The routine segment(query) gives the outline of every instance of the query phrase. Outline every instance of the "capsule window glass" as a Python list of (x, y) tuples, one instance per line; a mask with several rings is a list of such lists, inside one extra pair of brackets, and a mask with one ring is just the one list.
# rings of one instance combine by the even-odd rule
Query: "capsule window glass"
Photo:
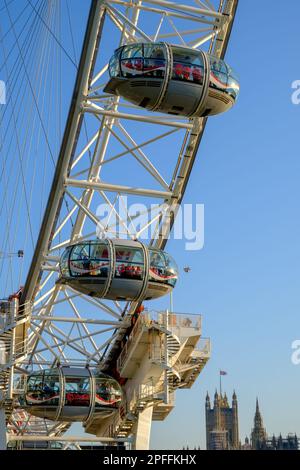
[(227, 75), (221, 72), (213, 71), (212, 71), (210, 75), (210, 87), (214, 88), (218, 90), (223, 91), (227, 93), (228, 77)]
[(27, 404), (34, 405), (50, 405), (57, 406), (59, 402), (60, 384), (58, 375), (48, 374), (46, 371), (45, 373), (35, 374), (31, 376), (28, 380), (27, 385), (27, 391), (26, 398)]
[(211, 70), (212, 70), (216, 72), (224, 73), (224, 74), (228, 75), (228, 68), (226, 64), (223, 60), (213, 56), (210, 56), (210, 62)]
[(68, 247), (64, 252), (61, 258), (60, 264), (61, 274), (64, 276), (69, 276), (69, 258), (70, 250)]
[(71, 276), (90, 276), (90, 270), (91, 266), (89, 252), (90, 244), (78, 244), (73, 247), (71, 252), (70, 259), (70, 270)]
[(150, 259), (150, 264), (149, 277), (152, 282), (158, 282), (162, 283), (167, 284), (173, 287), (176, 283), (178, 276), (178, 269), (176, 264), (174, 260), (170, 256), (163, 252), (149, 249)]
[(144, 44), (144, 76), (146, 77), (159, 78), (163, 78), (165, 74), (165, 57), (164, 46), (160, 44), (152, 44)]
[(173, 57), (173, 61), (182, 63), (199, 65), (203, 66), (203, 62), (201, 53), (198, 51), (187, 50), (183, 48), (173, 47), (172, 46)]
[(123, 48), (121, 56), (121, 67), (122, 75), (127, 78), (133, 77), (137, 75), (143, 75), (143, 51), (142, 44), (139, 45), (127, 46)]
[(49, 404), (54, 405), (58, 405), (59, 401), (60, 391), (60, 382), (59, 375), (55, 374), (52, 373), (54, 372), (49, 371), (45, 371), (44, 376), (43, 390), (45, 398), (47, 398)]
[(202, 55), (198, 52), (186, 51), (183, 49), (173, 47), (173, 68), (172, 79), (175, 80), (191, 82), (203, 85), (204, 73), (204, 65)]
[(146, 77), (159, 78), (163, 78), (165, 74), (165, 60), (163, 59), (153, 59), (149, 58), (145, 59), (144, 60), (144, 76)]
[(239, 82), (237, 78), (232, 70), (224, 61), (213, 56), (210, 56), (210, 64), (211, 68), (210, 81), (210, 87), (214, 88), (227, 93), (233, 98), (236, 99), (238, 95), (239, 91)]
[(89, 406), (90, 402), (90, 377), (75, 377), (65, 376), (65, 406)]
[(149, 279), (152, 281), (159, 282), (164, 282), (165, 264), (165, 259), (162, 252), (154, 250), (149, 249), (150, 259)]
[(165, 265), (165, 279), (166, 283), (174, 287), (178, 278), (178, 269), (177, 265), (172, 257), (171, 257), (166, 253), (164, 251)]
[(144, 44), (144, 56), (145, 58), (156, 59), (164, 60), (165, 58), (164, 46), (161, 44), (155, 44), (147, 43), (149, 44)]
[(109, 64), (109, 72), (111, 77), (116, 77), (120, 76), (120, 59), (119, 61), (120, 55), (120, 50), (119, 50), (115, 52), (115, 53), (112, 57)]
[(118, 405), (122, 398), (122, 392), (116, 381), (108, 378), (97, 378), (96, 376), (95, 383), (95, 408), (106, 406), (110, 406), (114, 407)]
[(90, 270), (89, 274), (92, 276), (96, 276), (104, 278), (108, 277), (110, 269), (110, 262), (108, 248), (106, 244), (95, 243), (90, 245)]
[(227, 90), (228, 94), (232, 96), (235, 100), (237, 98), (239, 91), (239, 84), (234, 78), (230, 77), (229, 76)]
[(111, 396), (112, 400), (116, 402), (120, 401), (122, 397), (122, 391), (120, 385), (114, 380), (110, 379), (109, 381)]
[(228, 77), (227, 73), (222, 72), (218, 70), (212, 68), (211, 70), (210, 77), (210, 87), (214, 88), (218, 90), (227, 92), (228, 78)]
[(224, 61), (213, 56), (210, 56), (210, 65), (211, 69), (210, 78), (210, 87), (223, 91), (227, 92), (228, 78), (228, 71), (227, 66)]
[(135, 248), (120, 246), (115, 246), (116, 254), (116, 262), (115, 277), (118, 278), (131, 279), (142, 280), (144, 277), (144, 257), (143, 252), (141, 248)]
[(143, 56), (143, 48), (142, 44), (135, 44), (133, 45), (125, 46), (122, 50), (121, 59), (136, 58), (142, 58)]
[(39, 404), (42, 402), (43, 396), (43, 375), (41, 374), (39, 375), (33, 375), (28, 379), (27, 383), (27, 387), (26, 400), (28, 404)]

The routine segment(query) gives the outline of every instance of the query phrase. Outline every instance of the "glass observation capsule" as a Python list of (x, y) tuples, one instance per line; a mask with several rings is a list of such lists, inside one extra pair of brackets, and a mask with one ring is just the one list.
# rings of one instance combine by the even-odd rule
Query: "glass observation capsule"
[(68, 284), (76, 290), (91, 296), (115, 300), (144, 300), (157, 298), (166, 294), (175, 286), (178, 276), (178, 269), (174, 260), (166, 253), (160, 250), (149, 248), (139, 241), (115, 239), (105, 239), (78, 243), (67, 247), (60, 260), (60, 269), (61, 275), (58, 282)]
[(202, 51), (161, 42), (159, 43), (143, 43), (126, 45), (117, 49), (110, 61), (109, 66), (110, 79), (105, 88), (105, 92), (120, 96), (138, 106), (154, 111), (177, 115), (190, 116), (206, 116), (218, 114), (226, 111), (231, 108), (234, 104), (239, 92), (239, 82), (231, 68), (222, 60)]
[(87, 368), (62, 367), (39, 371), (34, 372), (28, 376), (25, 388), (24, 396), (21, 400), (22, 404), (30, 414), (47, 419), (58, 421), (86, 421), (92, 414), (94, 418), (104, 418), (110, 415), (116, 411), (120, 405), (122, 400), (122, 391), (121, 387), (117, 381), (109, 376), (98, 372), (93, 372)]

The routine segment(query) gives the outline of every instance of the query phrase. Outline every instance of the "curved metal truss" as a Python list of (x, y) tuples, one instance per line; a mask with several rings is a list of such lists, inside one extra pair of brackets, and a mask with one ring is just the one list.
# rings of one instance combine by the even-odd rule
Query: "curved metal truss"
[[(2, 374), (6, 381), (2, 389), (5, 393), (7, 410), (13, 397), (16, 380), (22, 390), (21, 376), (34, 368), (45, 368), (58, 364), (88, 365), (104, 368), (108, 366), (139, 302), (125, 303), (99, 300), (79, 293), (64, 285), (57, 284), (59, 258), (64, 248), (71, 243), (96, 237), (115, 236), (136, 239), (142, 238), (151, 245), (160, 248), (165, 246), (175, 217), (182, 200), (205, 127), (206, 118), (191, 119), (148, 112), (129, 104), (120, 98), (105, 94), (102, 90), (108, 79), (108, 59), (119, 45), (143, 41), (167, 41), (195, 48), (205, 48), (217, 57), (224, 57), (237, 6), (237, 0), (201, 0), (176, 2), (161, 0), (93, 0), (69, 114), (47, 206), (32, 262), (21, 298), (19, 309), (1, 331), (10, 346), (10, 356), (5, 367), (1, 366)], [(16, 434), (33, 433), (37, 422), (40, 427), (42, 422), (36, 418), (18, 419), (17, 409), (10, 419), (9, 431)], [(44, 433), (55, 436), (68, 426), (44, 422)], [(161, 148), (171, 150), (166, 154), (161, 152)]]

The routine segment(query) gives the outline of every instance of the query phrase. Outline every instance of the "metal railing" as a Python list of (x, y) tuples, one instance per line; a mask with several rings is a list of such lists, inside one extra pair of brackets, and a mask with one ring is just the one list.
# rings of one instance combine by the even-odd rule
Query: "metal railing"
[(200, 338), (195, 348), (194, 349), (192, 357), (194, 356), (195, 357), (196, 356), (210, 357), (211, 351), (211, 342), (209, 338)]
[[(181, 365), (186, 365), (190, 364), (193, 359), (204, 358), (202, 359), (209, 358), (211, 354), (211, 343), (209, 338), (200, 338), (196, 346), (191, 346), (191, 354), (185, 362), (183, 363), (176, 358), (174, 361), (172, 357), (169, 358), (170, 366), (174, 366), (174, 364), (178, 362)], [(150, 355), (151, 360), (158, 362), (165, 362), (165, 354), (164, 349), (158, 344), (151, 344)]]
[(149, 327), (154, 324), (167, 328), (167, 330), (173, 333), (178, 337), (187, 337), (192, 335), (198, 332), (201, 334), (202, 324), (202, 316), (198, 314), (176, 313), (172, 312), (172, 313), (164, 311), (147, 311), (143, 314)]
[(117, 361), (117, 366), (118, 370), (122, 369), (127, 357), (129, 350), (137, 337), (142, 330), (144, 325), (147, 329), (155, 326), (162, 327), (179, 338), (185, 338), (197, 334), (201, 335), (202, 323), (202, 316), (198, 314), (175, 313), (171, 313), (164, 311), (149, 311), (145, 310), (138, 318), (127, 340)]
[(4, 338), (0, 336), (0, 370), (11, 366), (21, 357), (27, 354), (28, 350), (28, 343), (27, 338), (21, 342), (19, 341), (13, 345), (10, 337)]
[[(26, 320), (28, 317), (28, 313), (24, 313), (20, 314), (15, 305), (13, 301), (3, 300), (0, 299), (0, 334), (8, 331), (15, 327), (22, 321)], [(24, 308), (22, 311), (25, 312), (27, 309)]]

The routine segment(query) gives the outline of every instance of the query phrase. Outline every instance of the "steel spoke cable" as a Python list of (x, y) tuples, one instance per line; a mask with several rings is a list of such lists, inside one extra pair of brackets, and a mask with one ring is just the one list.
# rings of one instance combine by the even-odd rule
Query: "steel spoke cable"
[[(21, 84), (20, 86), (18, 82), (16, 82), (16, 88), (18, 85), (18, 92), (16, 96), (16, 101), (15, 105), (16, 105), (19, 98), (20, 97), (21, 97), (21, 101), (18, 106), (20, 110), (26, 108), (23, 103), (25, 96), (28, 100), (29, 99), (28, 95), (26, 91), (28, 84), (25, 79), (23, 81), (24, 76), (25, 75), (21, 76), (20, 77)], [(12, 114), (8, 120), (8, 122), (6, 132), (10, 130), (11, 126)], [(28, 59), (29, 64), (31, 59), (34, 60), (34, 56), (33, 54), (34, 50), (32, 47), (30, 56)], [(7, 151), (6, 158), (3, 158), (5, 162), (7, 157), (10, 151), (10, 143)], [(14, 96), (14, 88), (13, 88), (10, 93), (11, 97)], [(9, 103), (8, 102), (6, 108), (9, 109)], [(22, 86), (26, 87), (23, 90)], [(13, 137), (13, 133), (11, 138), (12, 139)], [(19, 123), (19, 118), (18, 120), (18, 125)]]
[[(19, 44), (18, 40), (16, 36), (14, 28), (13, 29), (15, 39), (18, 45), (18, 49), (21, 56), (22, 62), (25, 70), (25, 74), (28, 81), (31, 92), (36, 106), (36, 110), (38, 114), (44, 133), (49, 151), (54, 164), (55, 166), (55, 162), (51, 147), (47, 135), (42, 117), (40, 113), (39, 107), (37, 102), (33, 86), (32, 85), (24, 59)], [(10, 19), (11, 18), (10, 14), (8, 9), (8, 13)], [(4, 0), (5, 2), (6, 4), (6, 0)]]
[[(29, 102), (30, 98), (30, 95), (26, 93), (26, 89), (29, 84), (21, 79), (22, 84), (17, 95), (17, 99), (20, 95), (22, 98), (22, 100), (19, 106), (19, 109), (25, 109), (27, 108), (23, 104), (25, 97)], [(5, 165), (8, 159), (10, 154), (13, 154), (11, 147), (14, 137), (14, 135), (12, 131), (11, 138), (11, 139), (8, 146), (7, 152), (3, 159), (3, 168), (0, 179), (0, 183), (3, 176), (3, 173), (5, 169)], [(10, 125), (12, 118), (12, 112), (8, 123), (9, 127), (4, 131), (6, 136), (8, 131), (11, 127)], [(9, 172), (8, 174), (12, 174), (12, 167), (10, 167)], [(26, 115), (25, 110), (24, 112), (23, 119), (25, 119)], [(25, 89), (23, 90), (22, 91), (22, 86), (24, 83)], [(5, 189), (5, 194), (7, 194), (7, 186)], [(13, 164), (14, 160), (12, 159), (11, 163)], [(33, 55), (33, 48), (32, 50), (32, 57)], [(12, 97), (13, 95), (13, 90), (11, 95)], [(19, 115), (19, 119), (21, 118), (21, 115)], [(22, 122), (20, 127), (21, 129), (22, 127)], [(0, 216), (1, 214), (1, 208), (0, 210)], [(8, 107), (8, 103), (6, 106)], [(18, 122), (19, 125), (19, 120)]]
[(76, 63), (74, 62), (72, 58), (61, 43), (57, 38), (55, 35), (44, 21), (43, 19), (32, 3), (31, 0), (28, 0), (29, 3), (36, 13), (37, 15), (44, 24), (45, 26), (49, 31), (53, 37), (54, 39), (61, 48), (66, 55), (74, 66), (75, 66), (76, 70), (78, 68)]
[[(17, 189), (18, 185), (18, 184), (14, 187)], [(13, 200), (15, 200), (15, 197), (13, 197)], [(9, 224), (6, 225), (9, 226)], [(15, 190), (15, 192), (16, 192), (16, 191)], [(4, 244), (4, 246), (5, 246), (5, 245)]]
[[(37, 20), (33, 13), (31, 11), (29, 14), (26, 22), (21, 29), (20, 33), (19, 33), (18, 37), (22, 37), (21, 36), (26, 28), (27, 24), (31, 18), (35, 23)], [(8, 53), (5, 61), (0, 69), (0, 72), (8, 60), (13, 51), (16, 46), (16, 42), (15, 41), (12, 47)], [(19, 59), (20, 59), (18, 55), (15, 60), (16, 63)], [(24, 46), (25, 42), (25, 40), (23, 44)], [(12, 31), (12, 26), (11, 29)]]
[[(11, 75), (8, 74), (6, 77), (6, 82), (10, 84), (10, 88), (9, 89), (10, 93), (2, 114), (1, 116), (2, 120), (9, 109), (10, 100), (10, 96), (14, 95), (15, 86), (19, 86), (19, 93), (21, 93), (21, 88), (19, 84), (20, 80), (23, 85), (23, 81), (20, 76), (20, 72), (22, 67), (20, 57), (18, 57), (14, 64), (11, 70), (13, 71), (17, 64), (16, 70), (14, 72), (13, 80), (11, 80)], [(34, 28), (33, 30), (34, 22), (24, 40), (23, 47), (27, 46), (27, 50), (24, 55), (25, 57), (28, 51), (33, 51), (33, 48), (31, 48), (32, 39), (34, 38)], [(8, 126), (5, 132), (6, 132), (9, 127)], [(31, 39), (30, 37), (31, 34)]]
[[(6, 244), (4, 248), (5, 250), (8, 243), (8, 249), (10, 249), (10, 245), (14, 247), (14, 242), (10, 241), (12, 234), (11, 225), (12, 219), (13, 221), (12, 217), (14, 213), (14, 207), (16, 200), (17, 196), (19, 193), (18, 188), (19, 190), (19, 179), (18, 177), (17, 182), (17, 183), (15, 187), (15, 197), (13, 197), (13, 205), (10, 211), (10, 213), (11, 217), (9, 219), (9, 215), (7, 218), (9, 222), (8, 221), (7, 228), (7, 233)], [(20, 210), (22, 199), (20, 196), (19, 201), (19, 213), (17, 217), (14, 217), (14, 221), (17, 220), (18, 222), (16, 223), (14, 222), (15, 232), (15, 236), (18, 230), (18, 225), (20, 222)], [(23, 160), (20, 166), (22, 169), (23, 167)], [(6, 209), (7, 207), (7, 201), (6, 203)]]
[[(50, 60), (50, 53), (51, 49), (50, 44), (48, 40), (48, 34), (46, 34), (43, 43), (43, 48), (39, 65), (39, 70), (36, 75), (40, 76), (38, 96), (39, 97), (41, 90), (42, 84), (45, 83), (44, 76), (47, 77), (49, 68)], [(34, 154), (38, 154), (41, 136), (41, 127), (39, 126), (37, 135), (35, 139), (35, 150)], [(41, 109), (51, 109), (45, 105), (46, 89), (44, 85), (42, 92), (42, 98)], [(26, 253), (28, 233), (29, 225), (27, 221), (24, 243), (24, 249)], [(34, 176), (33, 178), (33, 182), (31, 186), (30, 198), (29, 200), (31, 209), (32, 198), (33, 196), (34, 182)], [(24, 262), (21, 262), (21, 267), (19, 275), (18, 285), (20, 285), (23, 271)], [(36, 170), (38, 158), (34, 158), (34, 175)], [(40, 194), (44, 194), (44, 184), (42, 184), (40, 190)], [(31, 137), (30, 148), (32, 147), (32, 143), (34, 132), (32, 132)], [(49, 129), (50, 113), (48, 113), (48, 121), (47, 130)], [(45, 169), (45, 163), (46, 159), (43, 159), (43, 166)], [(51, 10), (48, 15), (51, 19)]]
[[(56, 165), (55, 164), (52, 151), (50, 145), (45, 128), (43, 120), (41, 116), (34, 91), (32, 85), (24, 59), (21, 52), (17, 37), (15, 36), (16, 42), (17, 42), (21, 57), (24, 67), (27, 80), (29, 84), (31, 92), (35, 102), (36, 108), (44, 134), (50, 154), (54, 167)], [(68, 211), (69, 211), (68, 204), (64, 196), (64, 201), (66, 205)], [(12, 29), (15, 35), (15, 31), (14, 26)], [(8, 13), (10, 17), (9, 10), (8, 12)]]
[[(50, 62), (50, 54), (49, 56), (49, 64), (47, 67), (47, 70), (45, 70), (45, 80), (48, 75), (49, 68), (48, 67), (49, 66), (51, 71), (50, 84), (54, 84), (54, 71), (53, 56), (52, 54), (51, 61), (51, 65)], [(41, 184), (42, 189), (41, 193), (44, 193), (45, 184), (46, 180), (46, 159), (43, 159), (42, 186)], [(51, 109), (51, 105), (52, 99), (51, 94), (51, 90), (49, 90), (47, 94), (48, 100), (46, 104), (45, 103), (45, 108), (49, 110)], [(44, 206), (44, 202), (42, 198), (41, 197), (40, 206), (39, 217), (39, 221), (43, 220), (42, 219), (43, 212)], [(48, 133), (50, 126), (50, 114), (52, 114), (48, 111), (46, 119), (46, 127), (47, 133)], [(52, 12), (52, 23), (54, 20), (54, 15)], [(49, 45), (50, 43), (50, 37), (49, 39)], [(44, 94), (44, 100), (45, 98), (46, 94), (45, 96)], [(49, 51), (50, 53), (50, 48)]]
[[(69, 5), (69, 0), (66, 0), (67, 11), (68, 21), (70, 32), (72, 47), (73, 49), (74, 59), (77, 64), (77, 57), (75, 45), (74, 37), (71, 19)], [(87, 129), (87, 125), (85, 116), (83, 116), (83, 122), (85, 134), (87, 142), (89, 141)], [(88, 149), (88, 153), (90, 162), (91, 164), (92, 158), (92, 157), (90, 149)]]
[[(56, 48), (56, 72), (57, 94), (57, 108), (55, 114), (57, 117), (56, 121), (57, 123), (57, 127), (56, 131), (57, 137), (57, 143), (58, 147), (57, 150), (57, 154), (59, 154), (59, 147), (62, 141), (62, 48)], [(57, 29), (56, 33), (58, 37), (60, 42), (62, 37), (61, 32), (62, 32), (61, 19), (61, 2), (59, 2), (57, 10), (57, 19), (56, 23), (57, 25)], [(61, 220), (61, 215), (59, 213), (58, 224), (60, 224)], [(58, 241), (61, 242), (61, 233), (59, 233)]]
[[(6, 79), (7, 83), (12, 83), (9, 89), (10, 93), (4, 109), (3, 113), (1, 117), (3, 119), (6, 113), (10, 109), (9, 107), (11, 96), (15, 95), (14, 94), (15, 88), (19, 87), (18, 88), (18, 95), (21, 95), (22, 91), (20, 90), (24, 82), (25, 86), (27, 81), (23, 80), (25, 75), (25, 71), (23, 71), (23, 77), (20, 76), (20, 72), (22, 69), (22, 64), (20, 54), (17, 59), (13, 67), (14, 68), (16, 63), (18, 66), (15, 71), (14, 80), (12, 81), (10, 80), (11, 76), (7, 76)], [(24, 55), (24, 59), (29, 51), (29, 57), (31, 57), (35, 49), (32, 47), (32, 43), (35, 38), (35, 36), (38, 26), (38, 22), (34, 20), (32, 26), (28, 32), (27, 36), (25, 37), (22, 49), (26, 48)], [(9, 119), (6, 131), (9, 129), (10, 121)], [(45, 0), (42, 1), (44, 2), (40, 5), (46, 5)], [(19, 86), (21, 81), (21, 87)]]
[[(11, 213), (11, 217), (9, 223), (7, 224), (8, 228), (10, 227), (12, 218), (13, 210), (13, 208), (15, 204), (16, 200), (16, 196), (18, 185), (18, 180), (17, 178), (17, 183), (15, 187), (16, 188), (15, 193), (15, 195), (12, 200), (13, 202)], [(8, 236), (6, 240), (6, 245), (4, 246), (7, 246)], [(2, 268), (1, 271), (2, 273), (3, 266), (2, 264)], [(20, 176), (20, 171), (19, 174)]]
[[(22, 54), (19, 47), (18, 39), (16, 37), (16, 42), (17, 42), (21, 58), (24, 66), (26, 77), (29, 83), (32, 94), (35, 101), (36, 105), (37, 112), (39, 116), (43, 130), (47, 144), (53, 164), (55, 167), (55, 163), (52, 151), (47, 135), (44, 125), (43, 120), (40, 114), (38, 106), (36, 102), (36, 100), (33, 88), (30, 79), (26, 66), (23, 59)], [(42, 19), (43, 23), (47, 28), (49, 32), (53, 35), (52, 31), (47, 26), (47, 25), (37, 10), (33, 7), (37, 14), (40, 19)], [(69, 212), (68, 204), (64, 196), (64, 201), (68, 211)], [(12, 28), (13, 32), (15, 32), (14, 28)], [(33, 6), (31, 2), (30, 1), (31, 6)], [(9, 15), (9, 10), (8, 13)]]
[[(4, 10), (5, 10), (5, 6), (1, 7), (0, 8), (0, 12)], [(15, 1), (16, 0), (12, 0), (7, 4), (9, 5)]]
[[(23, 14), (26, 10), (28, 8), (29, 4), (27, 3), (23, 9), (19, 14), (15, 20), (14, 20), (13, 24), (16, 25), (18, 21), (19, 21)], [(4, 34), (2, 37), (2, 40), (4, 40), (11, 30), (12, 28), (11, 26)]]

